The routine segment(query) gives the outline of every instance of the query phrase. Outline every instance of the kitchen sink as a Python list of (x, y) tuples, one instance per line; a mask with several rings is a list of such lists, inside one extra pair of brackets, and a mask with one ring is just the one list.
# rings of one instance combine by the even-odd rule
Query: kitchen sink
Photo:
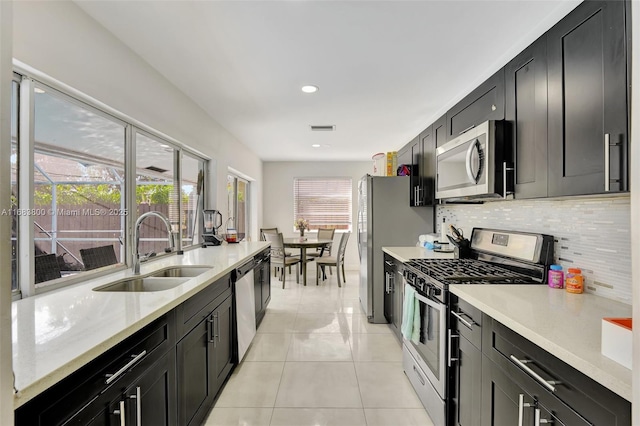
[(212, 268), (208, 266), (176, 266), (162, 269), (158, 271), (148, 274), (149, 277), (172, 277), (170, 278), (179, 277), (195, 277), (208, 271)]
[(136, 276), (123, 279), (94, 288), (93, 291), (118, 292), (151, 292), (168, 290), (177, 286), (193, 278), (208, 271), (212, 268), (208, 266), (188, 265), (177, 266), (167, 267), (143, 276)]
[(190, 279), (187, 277), (156, 277), (149, 276), (145, 277), (133, 277), (120, 280), (113, 283), (107, 284), (93, 289), (94, 291), (117, 292), (151, 292), (167, 290), (176, 287)]

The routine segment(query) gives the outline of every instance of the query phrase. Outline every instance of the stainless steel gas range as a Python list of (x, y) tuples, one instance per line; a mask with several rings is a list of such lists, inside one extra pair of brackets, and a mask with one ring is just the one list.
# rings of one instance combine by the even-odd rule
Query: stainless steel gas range
[(448, 381), (451, 352), (449, 325), (450, 310), (449, 306), (449, 284), (545, 284), (549, 266), (553, 263), (554, 243), (553, 237), (548, 235), (478, 228), (474, 228), (470, 240), (463, 243), (470, 249), (464, 250), (465, 258), (455, 259), (415, 259), (404, 264), (405, 304), (410, 309), (403, 314), (403, 363), (405, 372), (434, 423), (439, 426), (447, 425), (447, 395), (451, 394)]

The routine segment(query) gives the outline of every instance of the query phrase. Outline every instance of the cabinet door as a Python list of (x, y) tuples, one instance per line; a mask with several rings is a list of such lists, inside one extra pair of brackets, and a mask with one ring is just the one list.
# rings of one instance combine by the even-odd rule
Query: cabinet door
[(233, 346), (234, 348), (233, 333), (233, 318), (232, 297), (229, 297), (217, 307), (212, 314), (214, 321), (213, 342), (213, 377), (215, 381), (216, 387), (213, 392), (214, 396), (222, 386), (232, 368)]
[(458, 344), (457, 358), (452, 367), (453, 389), (452, 402), (454, 426), (472, 426), (477, 425), (479, 416), (482, 408), (482, 355), (480, 350), (473, 345), (464, 337), (460, 336)]
[(402, 273), (397, 269), (397, 264), (393, 271), (392, 280), (392, 286), (394, 298), (394, 325), (397, 332), (398, 337), (402, 342), (402, 336), (401, 331), (403, 312), (403, 300), (404, 296), (403, 281)]
[(487, 120), (502, 120), (504, 116), (505, 95), (504, 88), (504, 69), (500, 69), (497, 73), (490, 77), (462, 100), (448, 111), (446, 115), (447, 119), (446, 127), (447, 135), (447, 141), (455, 138), (469, 129), (478, 125)]
[(263, 271), (261, 267), (254, 269), (254, 293), (255, 305), (256, 321), (257, 323), (259, 318), (261, 320), (264, 314), (263, 309), (262, 286), (263, 276), (262, 278)]
[(170, 351), (151, 367), (144, 372), (124, 393), (124, 397), (127, 402), (127, 424), (136, 425), (141, 424), (159, 426), (177, 424), (176, 377), (176, 360), (174, 351)]
[(391, 288), (392, 273), (391, 269), (387, 267), (388, 260), (385, 260), (384, 277), (385, 286), (384, 299), (384, 315), (388, 323), (395, 326), (394, 315), (394, 303), (393, 294)]
[(271, 295), (270, 265), (270, 261), (265, 261), (262, 265), (261, 273), (262, 293), (262, 307), (265, 311), (270, 301)]
[(506, 104), (505, 119), (509, 122), (514, 146), (515, 176), (515, 197), (521, 199), (528, 198), (547, 197), (547, 79), (546, 36), (542, 36), (505, 66), (506, 94)]
[(619, 1), (585, 1), (548, 32), (549, 178), (549, 196), (589, 194), (627, 190), (627, 47), (625, 37), (625, 2)]
[[(507, 375), (494, 363), (487, 357), (482, 355), (482, 399), (481, 426), (512, 426), (516, 425), (533, 426), (534, 416), (534, 408), (535, 402), (533, 398), (522, 389), (511, 377)], [(521, 417), (522, 422), (518, 421)]]
[(447, 121), (446, 114), (434, 122), (432, 126), (435, 143), (436, 148), (442, 145), (447, 142), (447, 134), (446, 125)]
[(421, 150), (421, 168), (420, 175), (419, 205), (424, 206), (432, 206), (435, 202), (435, 181), (436, 175), (435, 138), (433, 132), (433, 126), (430, 126), (419, 135), (420, 141), (419, 147)]
[(212, 326), (213, 320), (210, 316), (202, 321), (177, 344), (178, 398), (178, 424), (186, 425), (192, 422), (197, 423), (200, 416), (199, 410), (208, 412), (207, 402), (212, 401), (215, 394), (216, 379), (209, 361), (213, 358), (213, 346), (211, 342), (213, 334)]
[(420, 198), (419, 194), (420, 188), (421, 159), (420, 141), (418, 135), (410, 142), (411, 146), (411, 159), (410, 192), (410, 206), (420, 206)]

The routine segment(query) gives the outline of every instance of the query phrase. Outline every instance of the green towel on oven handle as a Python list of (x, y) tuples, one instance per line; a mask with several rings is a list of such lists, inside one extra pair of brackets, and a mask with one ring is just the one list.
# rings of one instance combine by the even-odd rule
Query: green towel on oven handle
[(401, 326), (401, 331), (404, 338), (408, 340), (412, 339), (413, 333), (414, 318), (415, 318), (414, 312), (416, 304), (417, 299), (415, 297), (416, 292), (414, 288), (409, 284), (405, 284), (404, 292), (403, 309), (403, 314)]

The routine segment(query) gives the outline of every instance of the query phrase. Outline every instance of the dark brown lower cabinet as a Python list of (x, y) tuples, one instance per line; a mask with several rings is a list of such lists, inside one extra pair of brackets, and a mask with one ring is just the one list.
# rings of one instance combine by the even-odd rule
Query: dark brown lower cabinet
[(534, 416), (533, 409), (535, 403), (534, 399), (523, 390), (512, 378), (508, 376), (495, 364), (490, 359), (486, 357), (482, 357), (482, 373), (483, 377), (482, 394), (482, 408), (481, 425), (504, 426), (533, 425)]
[(232, 298), (230, 295), (222, 302), (178, 343), (177, 348), (178, 382), (178, 402), (179, 424), (184, 425), (200, 424), (209, 411), (217, 393), (222, 386), (232, 367), (233, 345), (233, 319)]
[(455, 384), (452, 388), (451, 403), (454, 426), (472, 426), (477, 425), (482, 406), (482, 352), (472, 344), (464, 337), (460, 335), (458, 345), (458, 350), (452, 355), (455, 359), (453, 363), (451, 378)]

